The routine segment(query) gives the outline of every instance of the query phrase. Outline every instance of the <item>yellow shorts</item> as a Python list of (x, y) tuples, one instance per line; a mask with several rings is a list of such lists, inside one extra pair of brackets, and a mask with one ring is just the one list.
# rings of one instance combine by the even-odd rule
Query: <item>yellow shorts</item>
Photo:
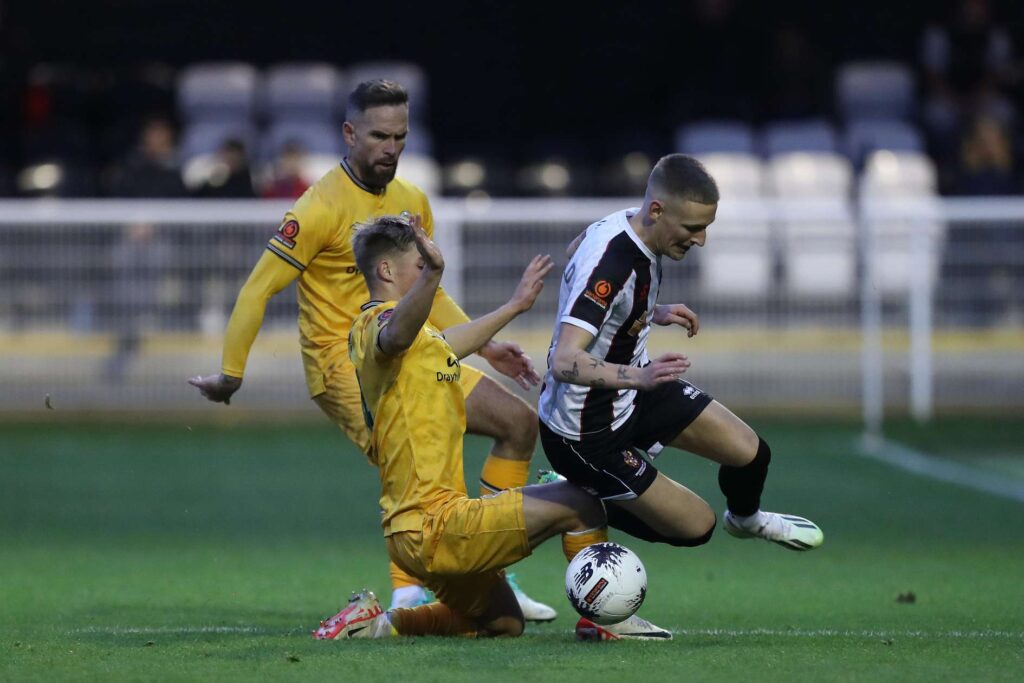
[[(370, 446), (370, 435), (365, 423), (358, 384), (353, 366), (348, 356), (347, 344), (337, 344), (333, 348), (316, 350), (304, 349), (302, 354), (307, 383), (313, 400), (363, 453), (368, 453)], [(484, 376), (481, 371), (464, 364), (461, 367), (461, 384), (464, 396), (468, 396)]]
[(478, 617), (487, 610), (494, 587), (504, 576), (503, 569), (531, 554), (523, 513), (523, 495), (521, 489), (509, 489), (492, 496), (476, 499), (460, 498), (424, 516), (422, 531), (396, 532), (386, 537), (387, 550), (392, 561), (406, 572), (419, 579), (447, 606), (469, 617)]

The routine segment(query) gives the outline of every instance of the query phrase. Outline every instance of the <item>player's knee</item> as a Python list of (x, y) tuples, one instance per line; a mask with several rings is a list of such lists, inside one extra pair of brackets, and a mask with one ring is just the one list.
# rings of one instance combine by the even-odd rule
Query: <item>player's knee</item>
[(522, 635), (525, 629), (525, 620), (521, 618), (517, 619), (510, 619), (508, 628), (506, 630), (506, 635), (513, 637), (518, 637)]
[(681, 524), (672, 532), (666, 542), (670, 545), (678, 547), (694, 547), (702, 545), (708, 542), (712, 536), (717, 525), (717, 517), (710, 506), (705, 505), (701, 510), (684, 520), (680, 520)]
[(607, 516), (605, 508), (601, 500), (594, 496), (584, 493), (586, 502), (579, 513), (579, 517), (581, 524), (581, 530), (586, 530), (599, 528), (607, 525)]
[(520, 401), (516, 401), (509, 404), (509, 410), (505, 413), (501, 431), (500, 440), (504, 441), (517, 453), (523, 454), (526, 460), (531, 457), (539, 434), (539, 427), (536, 413), (526, 404)]
[(694, 537), (689, 537), (673, 539), (669, 544), (676, 547), (695, 547), (706, 544), (712, 537), (717, 524), (717, 519), (707, 529), (704, 533)]
[(574, 485), (564, 482), (565, 494), (568, 511), (560, 532), (576, 532), (603, 527), (608, 523), (604, 506), (600, 499)]

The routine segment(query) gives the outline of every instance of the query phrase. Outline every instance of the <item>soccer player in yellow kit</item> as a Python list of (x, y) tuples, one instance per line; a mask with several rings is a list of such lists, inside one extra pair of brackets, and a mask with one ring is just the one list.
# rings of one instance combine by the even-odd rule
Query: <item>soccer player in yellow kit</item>
[(356, 593), (347, 606), (313, 632), (316, 639), (370, 638), (397, 635), (521, 635), (524, 619), (502, 569), (530, 554), (539, 543), (559, 533), (585, 534), (605, 525), (604, 509), (595, 497), (566, 481), (511, 489), (477, 499), (467, 498), (463, 474), (462, 441), (466, 422), (460, 360), (480, 347), (512, 319), (533, 305), (553, 264), (549, 256), (534, 257), (508, 303), (481, 318), (442, 331), (428, 321), (444, 266), (442, 255), (415, 219), (385, 216), (359, 229), (354, 236), (355, 258), (369, 285), (369, 296), (351, 330), (348, 347), (362, 393), (365, 419), (371, 430), (370, 458), (378, 467), (381, 480), (380, 508), (389, 557), (406, 571), (423, 581), (437, 596), (439, 603), (384, 612), (371, 592)]
[[(298, 277), (299, 328), (303, 363), (311, 398), (363, 452), (369, 450), (370, 438), (362, 416), (359, 392), (346, 344), (350, 327), (368, 293), (351, 247), (352, 226), (378, 216), (404, 214), (419, 217), (428, 236), (433, 234), (433, 218), (428, 199), (419, 188), (395, 176), (408, 131), (408, 99), (405, 90), (394, 82), (378, 80), (360, 83), (350, 96), (343, 132), (349, 151), (341, 163), (305, 192), (284, 218), (240, 292), (225, 335), (221, 373), (188, 380), (210, 400), (227, 403), (241, 385), (248, 353), (261, 325), (268, 300)], [(481, 494), (525, 485), (537, 435), (537, 415), (526, 403), (477, 370), (465, 366), (460, 383), (466, 397), (467, 431), (495, 438), (495, 444), (481, 472)], [(531, 363), (516, 344), (488, 341), (478, 352), (496, 369), (527, 388), (540, 380)], [(438, 287), (429, 316), (432, 324), (442, 330), (469, 319), (444, 291)], [(392, 564), (393, 604), (400, 606), (424, 601), (425, 592), (416, 580)], [(515, 590), (527, 619), (544, 621), (556, 618), (555, 610)]]

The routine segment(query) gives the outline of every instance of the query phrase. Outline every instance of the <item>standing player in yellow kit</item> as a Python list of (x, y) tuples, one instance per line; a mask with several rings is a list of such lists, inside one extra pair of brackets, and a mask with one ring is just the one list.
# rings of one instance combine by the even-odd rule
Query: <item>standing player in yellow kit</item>
[[(268, 300), (298, 277), (299, 330), (306, 381), (313, 400), (365, 454), (369, 450), (370, 436), (363, 419), (359, 390), (346, 345), (350, 328), (368, 294), (364, 278), (357, 268), (351, 244), (352, 227), (383, 215), (417, 215), (428, 237), (433, 235), (433, 217), (427, 197), (419, 188), (395, 176), (408, 131), (408, 97), (403, 87), (391, 81), (377, 80), (360, 83), (350, 96), (343, 133), (349, 152), (342, 162), (303, 194), (284, 218), (240, 292), (225, 335), (221, 373), (189, 379), (208, 400), (227, 403), (240, 387), (249, 350), (260, 328)], [(483, 467), (480, 480), (482, 495), (525, 485), (538, 430), (536, 414), (527, 404), (481, 372), (466, 366), (461, 373), (461, 385), (466, 396), (467, 432), (493, 437), (495, 444)], [(516, 344), (491, 340), (478, 351), (494, 368), (527, 388), (540, 382), (531, 362)], [(392, 563), (393, 607), (405, 607), (423, 602), (427, 595), (419, 582)], [(439, 287), (429, 318), (431, 324), (441, 330), (470, 320), (457, 304)], [(512, 583), (526, 619), (547, 622), (557, 615), (552, 608), (529, 598)]]

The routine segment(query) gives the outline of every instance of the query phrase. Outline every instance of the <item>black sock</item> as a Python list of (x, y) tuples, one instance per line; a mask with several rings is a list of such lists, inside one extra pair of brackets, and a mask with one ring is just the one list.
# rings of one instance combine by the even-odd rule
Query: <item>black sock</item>
[(760, 508), (760, 500), (771, 459), (771, 450), (766, 442), (759, 438), (757, 453), (752, 461), (741, 467), (721, 466), (719, 472), (719, 487), (726, 497), (728, 510), (737, 516), (747, 516), (755, 514)]

